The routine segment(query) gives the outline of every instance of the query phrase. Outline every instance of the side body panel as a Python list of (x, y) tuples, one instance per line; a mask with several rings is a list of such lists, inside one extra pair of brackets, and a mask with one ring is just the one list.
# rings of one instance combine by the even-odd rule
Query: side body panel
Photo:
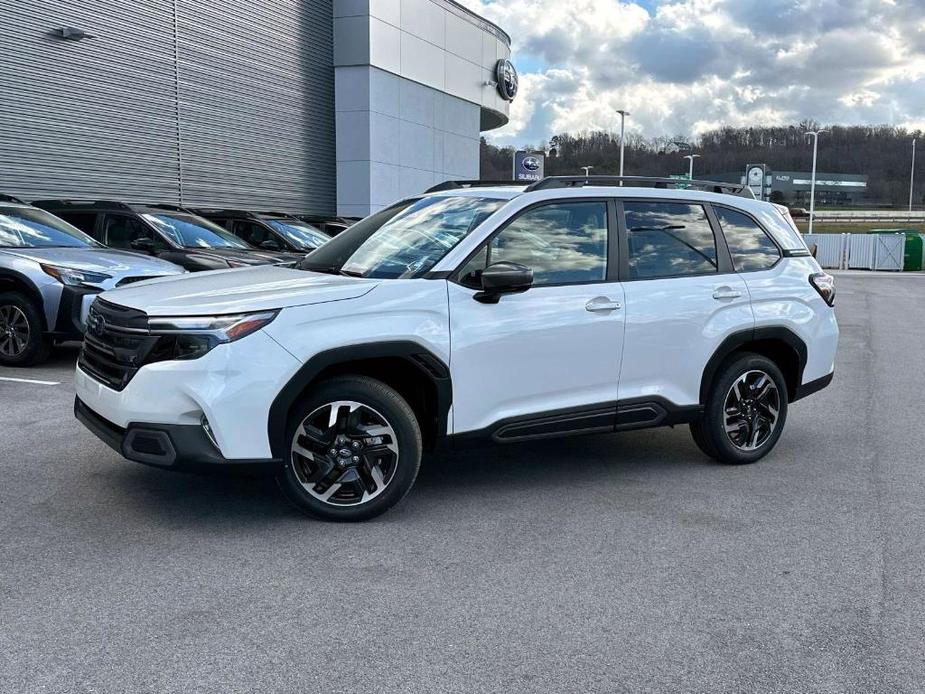
[[(754, 319), (745, 282), (738, 274), (729, 274), (630, 281), (624, 284), (626, 299), (626, 335), (619, 393), (620, 399), (631, 399), (649, 396), (660, 396), (679, 406), (696, 405), (700, 403), (700, 385), (705, 366), (724, 339), (733, 333), (754, 327)], [(714, 293), (718, 296), (739, 293), (738, 297), (716, 299)]]
[(803, 372), (802, 383), (807, 383), (833, 373), (838, 342), (839, 332), (833, 308), (829, 307), (809, 282), (810, 275), (821, 271), (813, 257), (788, 257), (783, 259), (772, 269), (758, 272), (742, 273), (751, 296), (757, 328), (776, 327), (787, 328), (801, 338), (807, 347), (807, 361)]
[(450, 364), (450, 345), (446, 282), (422, 279), (382, 281), (364, 296), (344, 301), (332, 301), (307, 307), (295, 307), (285, 310), (264, 330), (297, 359), (304, 362), (320, 352), (360, 344), (389, 341), (409, 341), (418, 343), (446, 364)]
[(590, 312), (585, 305), (600, 296), (623, 305), (623, 287), (618, 281), (565, 286), (539, 286), (520, 294), (503, 296), (497, 304), (483, 304), (473, 299), (474, 291), (452, 283), (448, 284), (452, 340), (451, 370), (454, 388), (454, 431), (458, 433), (481, 429), (501, 420), (523, 415), (616, 401), (617, 395), (624, 328), (624, 314), (622, 308), (607, 312)]

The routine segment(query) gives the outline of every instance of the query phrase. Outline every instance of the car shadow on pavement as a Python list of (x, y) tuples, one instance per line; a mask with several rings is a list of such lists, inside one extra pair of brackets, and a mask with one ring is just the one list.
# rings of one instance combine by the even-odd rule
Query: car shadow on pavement
[[(685, 469), (713, 465), (695, 447), (685, 428), (571, 438), (444, 451), (425, 455), (416, 485), (408, 499), (381, 519), (406, 519), (432, 512), (435, 505), (450, 513), (454, 502), (465, 508), (470, 500), (487, 492), (510, 495), (512, 499), (533, 495), (537, 500), (560, 492), (564, 486), (575, 487), (605, 485), (615, 490), (636, 486), (662, 474), (683, 474)], [(174, 473), (123, 461), (100, 473), (118, 498), (140, 515), (152, 515), (172, 523), (222, 526), (261, 525), (275, 520), (300, 519), (302, 515), (285, 501), (272, 477)]]

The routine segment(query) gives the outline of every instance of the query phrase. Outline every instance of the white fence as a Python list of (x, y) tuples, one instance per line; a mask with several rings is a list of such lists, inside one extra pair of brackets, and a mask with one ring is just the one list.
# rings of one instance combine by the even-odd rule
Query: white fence
[(816, 245), (816, 258), (822, 267), (834, 269), (858, 269), (902, 271), (904, 260), (905, 235), (901, 234), (820, 234), (804, 235), (807, 245)]

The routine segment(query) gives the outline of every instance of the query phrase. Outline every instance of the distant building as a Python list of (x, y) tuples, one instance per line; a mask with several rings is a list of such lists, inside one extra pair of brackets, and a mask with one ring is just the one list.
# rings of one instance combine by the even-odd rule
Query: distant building
[[(857, 174), (841, 174), (822, 172), (816, 172), (816, 205), (852, 205), (864, 201), (868, 188), (868, 176)], [(812, 172), (800, 171), (773, 171), (765, 165), (764, 176), (763, 200), (774, 199), (788, 205), (809, 207)], [(743, 171), (709, 176), (709, 178), (725, 182), (746, 182), (746, 173)], [(755, 167), (749, 166), (750, 172)], [(756, 196), (759, 191), (755, 190)]]

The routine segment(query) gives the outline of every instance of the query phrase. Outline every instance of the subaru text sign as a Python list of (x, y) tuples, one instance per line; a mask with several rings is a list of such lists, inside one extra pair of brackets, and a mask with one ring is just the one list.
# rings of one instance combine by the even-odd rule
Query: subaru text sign
[(542, 153), (535, 153), (524, 151), (517, 151), (514, 155), (513, 177), (515, 181), (536, 181), (541, 180), (544, 176), (544, 161), (545, 155)]

